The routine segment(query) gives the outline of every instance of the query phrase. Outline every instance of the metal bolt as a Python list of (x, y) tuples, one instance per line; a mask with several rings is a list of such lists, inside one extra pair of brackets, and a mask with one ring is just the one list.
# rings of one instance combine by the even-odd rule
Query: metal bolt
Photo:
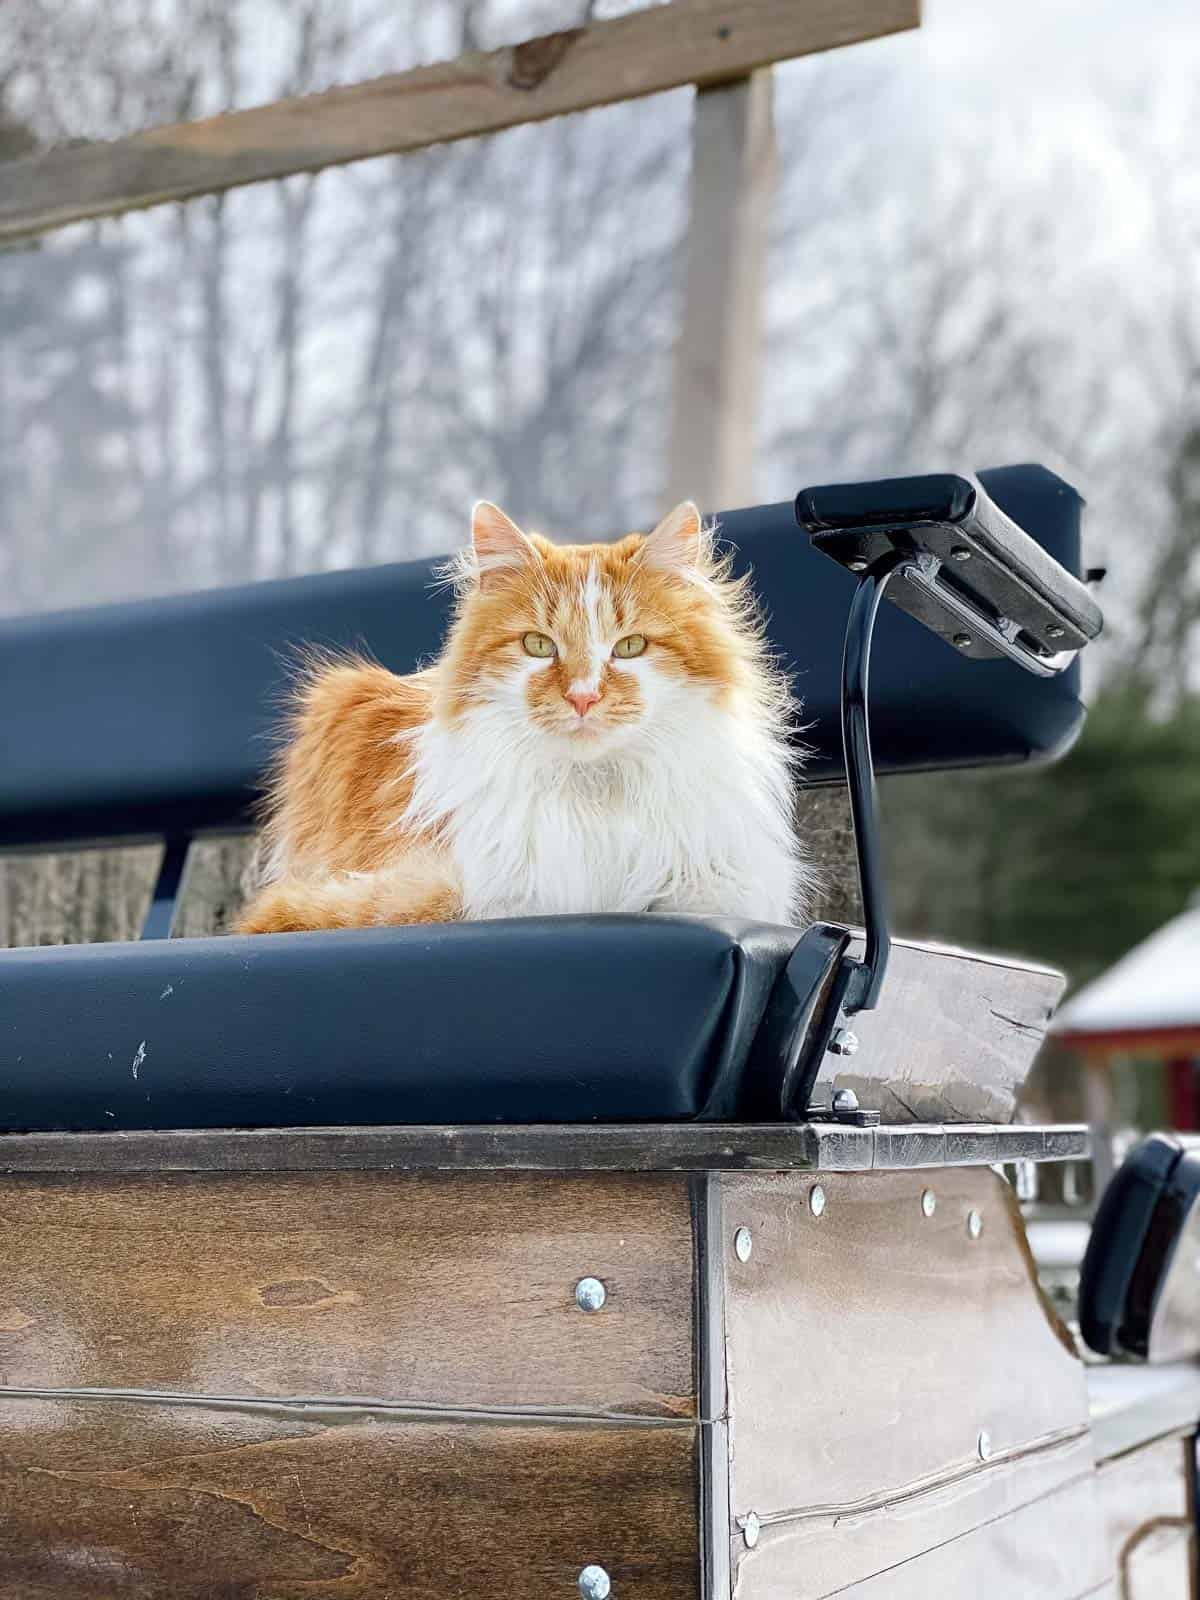
[(819, 1218), (826, 1209), (826, 1194), (821, 1184), (815, 1184), (810, 1192), (809, 1203), (811, 1212), (814, 1217)]
[(936, 1195), (932, 1189), (925, 1188), (921, 1196), (921, 1209), (925, 1218), (932, 1218), (936, 1210)]
[(965, 562), (971, 559), (972, 553), (967, 547), (957, 546), (952, 548), (950, 553), (953, 560), (960, 562)]
[(960, 648), (968, 648), (972, 643), (972, 637), (966, 633), (956, 633), (953, 637), (952, 643)]
[(1063, 637), (1065, 633), (1065, 629), (1059, 625), (1049, 625), (1046, 630), (1047, 636), (1053, 639), (1058, 639)]
[(850, 1029), (842, 1027), (836, 1027), (832, 1033), (828, 1047), (829, 1052), (839, 1055), (852, 1056), (857, 1053), (859, 1046), (859, 1039)]
[(744, 1541), (747, 1548), (754, 1549), (759, 1541), (761, 1530), (761, 1523), (757, 1514), (752, 1511), (746, 1517), (738, 1520), (742, 1530)]
[(611, 1592), (611, 1581), (607, 1572), (600, 1565), (589, 1564), (578, 1575), (578, 1589), (585, 1600), (607, 1600)]
[(749, 1261), (753, 1248), (753, 1239), (751, 1231), (747, 1226), (737, 1228), (734, 1238), (734, 1249), (738, 1260), (744, 1263)]
[(978, 1434), (977, 1445), (978, 1456), (981, 1461), (986, 1461), (992, 1456), (992, 1443), (990, 1435), (985, 1429)]
[(855, 559), (847, 562), (848, 570), (855, 572), (861, 572), (866, 570), (868, 564), (865, 560)]
[(972, 1209), (968, 1212), (967, 1221), (967, 1229), (968, 1235), (972, 1240), (976, 1240), (981, 1236), (983, 1229), (983, 1220), (979, 1211)]
[(607, 1291), (605, 1285), (599, 1280), (593, 1277), (585, 1277), (578, 1282), (575, 1289), (575, 1299), (580, 1310), (590, 1313), (600, 1311), (607, 1301)]
[(847, 1113), (859, 1111), (859, 1101), (856, 1093), (848, 1088), (838, 1088), (833, 1091), (831, 1099), (831, 1109), (836, 1113)]

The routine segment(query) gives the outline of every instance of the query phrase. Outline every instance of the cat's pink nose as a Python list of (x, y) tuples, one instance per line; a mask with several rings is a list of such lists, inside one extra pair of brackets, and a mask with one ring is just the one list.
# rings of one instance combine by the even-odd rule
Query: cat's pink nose
[(579, 716), (585, 716), (590, 709), (601, 700), (601, 696), (597, 691), (591, 690), (569, 691), (565, 697), (574, 708)]

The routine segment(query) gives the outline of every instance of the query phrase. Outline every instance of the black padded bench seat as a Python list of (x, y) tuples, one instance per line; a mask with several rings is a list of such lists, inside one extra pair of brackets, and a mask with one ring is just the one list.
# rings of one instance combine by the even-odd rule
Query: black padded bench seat
[(329, 1124), (727, 1120), (766, 1113), (778, 1098), (775, 1051), (761, 1026), (769, 995), (801, 936), (794, 930), (697, 918), (612, 916), (522, 919), (509, 922), (19, 949), (2, 953), (3, 1006), (0, 1010), (0, 1131), (299, 1126)]
[[(408, 671), (437, 649), (449, 600), (430, 588), (432, 564), (420, 562), (0, 622), (0, 850), (157, 836), (169, 845), (143, 943), (0, 951), (0, 1132), (338, 1125), (766, 1120), (804, 1114), (837, 1010), (828, 981), (850, 938), (849, 930), (792, 930), (680, 917), (585, 917), (203, 940), (164, 939), (189, 837), (250, 825), (296, 646), (361, 646), (393, 670)], [(879, 769), (892, 772), (1052, 758), (1082, 726), (1078, 665), (1034, 679), (1010, 659), (969, 660), (899, 607), (880, 614), (871, 677), (872, 744)], [(856, 578), (801, 533), (792, 503), (729, 511), (720, 526), (741, 567), (753, 567), (774, 648), (804, 700), (807, 782), (844, 776), (840, 715), (842, 641)], [(982, 1101), (996, 1117), (1044, 1026), (1046, 973), (1016, 979), (1017, 998), (988, 1004), (1004, 974), (928, 952), (915, 955), (897, 1001), (907, 1029), (928, 1054), (936, 1029), (916, 1025), (933, 1010), (954, 1039), (955, 1106), (982, 1102), (971, 1074), (989, 1070), (1004, 1092)], [(1024, 553), (1020, 571), (1080, 572), (1080, 498), (1046, 469), (1026, 464), (978, 474)], [(898, 515), (911, 544), (928, 489), (958, 482), (944, 477), (810, 491), (818, 512), (875, 505), (870, 538)], [(908, 1116), (943, 1104), (943, 1081), (920, 1085), (912, 1063), (896, 1063), (893, 1022), (883, 1010), (853, 1076), (879, 1112), (887, 1071), (902, 1072)], [(835, 1052), (839, 1077), (853, 1052)]]

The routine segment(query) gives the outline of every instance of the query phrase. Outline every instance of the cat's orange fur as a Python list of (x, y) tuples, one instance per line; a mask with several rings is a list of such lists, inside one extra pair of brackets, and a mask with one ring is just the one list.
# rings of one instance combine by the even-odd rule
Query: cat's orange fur
[(433, 673), (424, 672), (402, 677), (370, 661), (318, 661), (308, 670), (295, 698), (293, 735), (271, 791), (268, 841), (287, 844), (288, 875), (266, 888), (243, 914), (238, 931), (257, 933), (388, 923), (454, 920), (460, 908), (457, 893), (436, 850), (413, 844), (399, 863), (396, 854), (405, 841), (395, 827), (411, 796), (412, 785), (404, 750), (394, 741), (426, 721), (431, 713)]
[[(238, 930), (251, 933), (457, 919), (464, 911), (462, 880), (437, 824), (414, 827), (402, 821), (413, 797), (413, 736), (431, 724), (453, 731), (518, 683), (531, 732), (578, 763), (637, 725), (647, 714), (646, 694), (676, 680), (716, 706), (740, 695), (739, 706), (766, 705), (778, 687), (763, 656), (745, 592), (715, 557), (693, 506), (680, 507), (649, 536), (632, 535), (614, 544), (562, 546), (522, 534), (495, 507), (476, 507), (472, 550), (459, 564), (459, 600), (441, 657), (431, 668), (404, 678), (363, 660), (318, 660), (309, 667), (295, 695), (291, 735), (270, 793), (264, 847), (271, 881), (246, 910)], [(618, 659), (600, 662), (595, 642), (635, 632), (648, 640), (649, 678)], [(523, 641), (532, 630), (553, 637), (557, 653), (532, 672)], [(586, 678), (597, 702), (581, 715), (571, 695)]]

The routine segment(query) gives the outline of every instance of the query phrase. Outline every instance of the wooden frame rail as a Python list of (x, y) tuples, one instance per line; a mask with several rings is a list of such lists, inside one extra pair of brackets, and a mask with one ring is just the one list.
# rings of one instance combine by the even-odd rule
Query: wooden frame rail
[(919, 0), (674, 0), (627, 15), (551, 34), (491, 52), (468, 52), (451, 61), (203, 120), (155, 128), (119, 140), (53, 149), (0, 165), (0, 242), (33, 236), (65, 225), (373, 157), (494, 132), (510, 127), (692, 84), (703, 87), (735, 80), (769, 63), (850, 44), (919, 25)]
[(1079, 1160), (1089, 1155), (1089, 1132), (1083, 1125), (902, 1124), (864, 1128), (826, 1123), (788, 1124), (661, 1123), (612, 1125), (585, 1124), (336, 1127), (37, 1133), (0, 1135), (0, 1173), (117, 1173), (189, 1171), (265, 1172), (390, 1169), (417, 1171), (715, 1171), (726, 1170), (854, 1172)]

